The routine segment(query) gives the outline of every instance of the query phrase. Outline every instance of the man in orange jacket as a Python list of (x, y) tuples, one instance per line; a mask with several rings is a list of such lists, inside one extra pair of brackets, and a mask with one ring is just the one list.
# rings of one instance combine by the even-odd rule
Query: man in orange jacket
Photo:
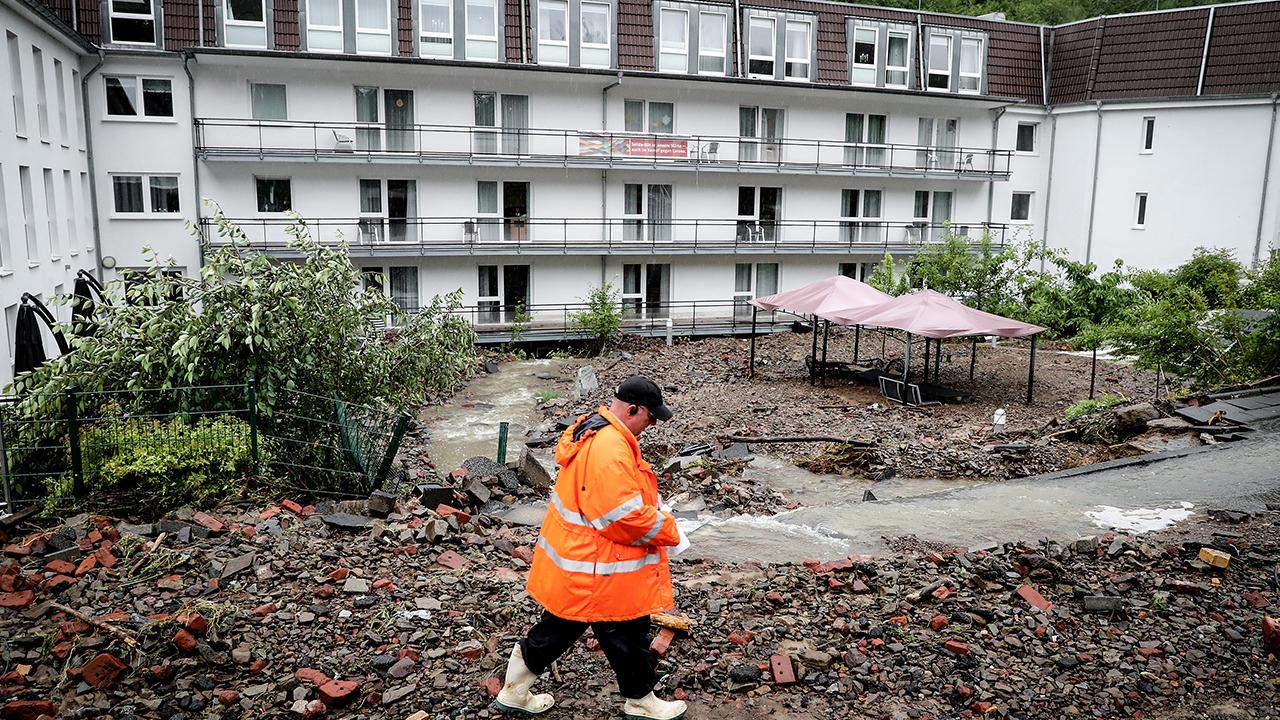
[(677, 720), (686, 714), (685, 702), (661, 700), (652, 692), (657, 680), (649, 644), (650, 614), (674, 607), (667, 548), (679, 544), (681, 536), (672, 513), (660, 507), (656, 476), (642, 456), (636, 437), (653, 424), (672, 418), (656, 383), (636, 375), (617, 387), (613, 404), (581, 418), (561, 436), (555, 454), (560, 468), (535, 550), (526, 590), (545, 608), (541, 619), (512, 651), (505, 678), (495, 706), (504, 712), (534, 715), (547, 711), (555, 702), (550, 694), (532, 694), (530, 687), (590, 626), (617, 677), (620, 693), (625, 697), (623, 712), (630, 720)]

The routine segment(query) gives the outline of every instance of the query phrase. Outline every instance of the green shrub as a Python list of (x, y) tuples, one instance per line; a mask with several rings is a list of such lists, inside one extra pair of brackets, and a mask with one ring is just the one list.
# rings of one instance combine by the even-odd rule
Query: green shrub
[(586, 297), (587, 308), (583, 311), (573, 314), (572, 319), (574, 324), (591, 333), (599, 344), (598, 352), (602, 352), (617, 341), (622, 323), (618, 292), (607, 282), (591, 290)]
[(1127, 400), (1124, 396), (1117, 394), (1105, 393), (1095, 398), (1083, 400), (1072, 405), (1066, 411), (1065, 416), (1068, 421), (1072, 421), (1096, 411), (1120, 404)]
[[(165, 423), (152, 419), (114, 419), (88, 426), (81, 437), (86, 502), (96, 506), (111, 505), (113, 498), (126, 498), (131, 507), (145, 514), (149, 508), (157, 513), (185, 505), (196, 507), (209, 506), (240, 492), (243, 486), (242, 480), (253, 472), (249, 424), (230, 415), (202, 418), (192, 424), (175, 417)], [(68, 473), (51, 482), (45, 511), (52, 513), (76, 503), (72, 479)], [(262, 466), (266, 465), (268, 458), (262, 457)]]
[(539, 390), (534, 393), (535, 400), (540, 404), (560, 397), (560, 395), (557, 391), (551, 390)]

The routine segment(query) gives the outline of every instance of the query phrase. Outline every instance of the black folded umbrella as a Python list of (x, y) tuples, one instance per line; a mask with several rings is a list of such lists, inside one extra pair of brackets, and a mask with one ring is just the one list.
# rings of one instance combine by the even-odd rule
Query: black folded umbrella
[(14, 373), (15, 377), (38, 368), (45, 363), (46, 357), (41, 336), (39, 322), (34, 308), (24, 303), (19, 306), (15, 328), (15, 358)]
[(82, 277), (75, 279), (72, 301), (72, 333), (79, 336), (92, 336), (96, 334), (97, 326), (93, 321), (95, 306), (88, 280)]

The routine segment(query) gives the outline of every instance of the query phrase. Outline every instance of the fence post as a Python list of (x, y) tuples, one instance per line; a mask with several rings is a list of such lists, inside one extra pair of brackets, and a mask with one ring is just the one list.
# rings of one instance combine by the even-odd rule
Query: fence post
[(509, 429), (509, 424), (506, 420), (499, 423), (499, 430), (496, 460), (499, 464), (506, 464), (507, 445)]
[(376, 479), (379, 484), (384, 482), (390, 472), (392, 463), (405, 434), (411, 417), (407, 412), (402, 412), (399, 417), (395, 426)]
[(253, 476), (257, 478), (260, 474), (260, 466), (258, 427), (257, 394), (256, 379), (251, 371), (248, 376), (246, 383), (246, 397), (250, 430), (251, 460)]
[(78, 499), (82, 499), (84, 495), (83, 459), (81, 453), (77, 396), (76, 388), (72, 386), (65, 390), (66, 405), (65, 410), (65, 417), (67, 424), (69, 450), (72, 467), (74, 496)]

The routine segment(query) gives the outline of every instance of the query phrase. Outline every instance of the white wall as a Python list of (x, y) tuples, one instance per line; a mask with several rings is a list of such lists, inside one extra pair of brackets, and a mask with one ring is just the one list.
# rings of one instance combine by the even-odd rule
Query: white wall
[[(77, 269), (95, 269), (94, 244), (89, 210), (90, 204), (81, 175), (88, 172), (83, 130), (77, 102), (80, 90), (71, 72), (83, 73), (81, 51), (41, 22), (9, 6), (0, 4), (0, 91), (5, 101), (0, 111), (0, 206), (0, 334), (0, 386), (12, 381), (14, 334), (13, 322), (23, 292), (38, 296), (48, 305), (58, 289), (70, 294)], [(14, 37), (20, 71), (23, 114), (21, 120), (15, 115), (13, 75), (9, 45), (10, 35)], [(37, 70), (43, 73), (45, 93), (45, 130), (40, 119)], [(30, 213), (25, 209), (19, 168), (25, 167), (30, 181)], [(51, 172), (53, 196), (52, 213), (46, 195), (45, 170)], [(45, 334), (46, 355), (54, 356), (58, 353), (50, 335)], [(70, 320), (69, 307), (50, 308), (61, 320)], [(35, 67), (33, 46), (40, 50), (42, 68)], [(28, 248), (27, 226), (32, 229), (33, 247)], [(61, 94), (56, 68), (61, 70)]]

